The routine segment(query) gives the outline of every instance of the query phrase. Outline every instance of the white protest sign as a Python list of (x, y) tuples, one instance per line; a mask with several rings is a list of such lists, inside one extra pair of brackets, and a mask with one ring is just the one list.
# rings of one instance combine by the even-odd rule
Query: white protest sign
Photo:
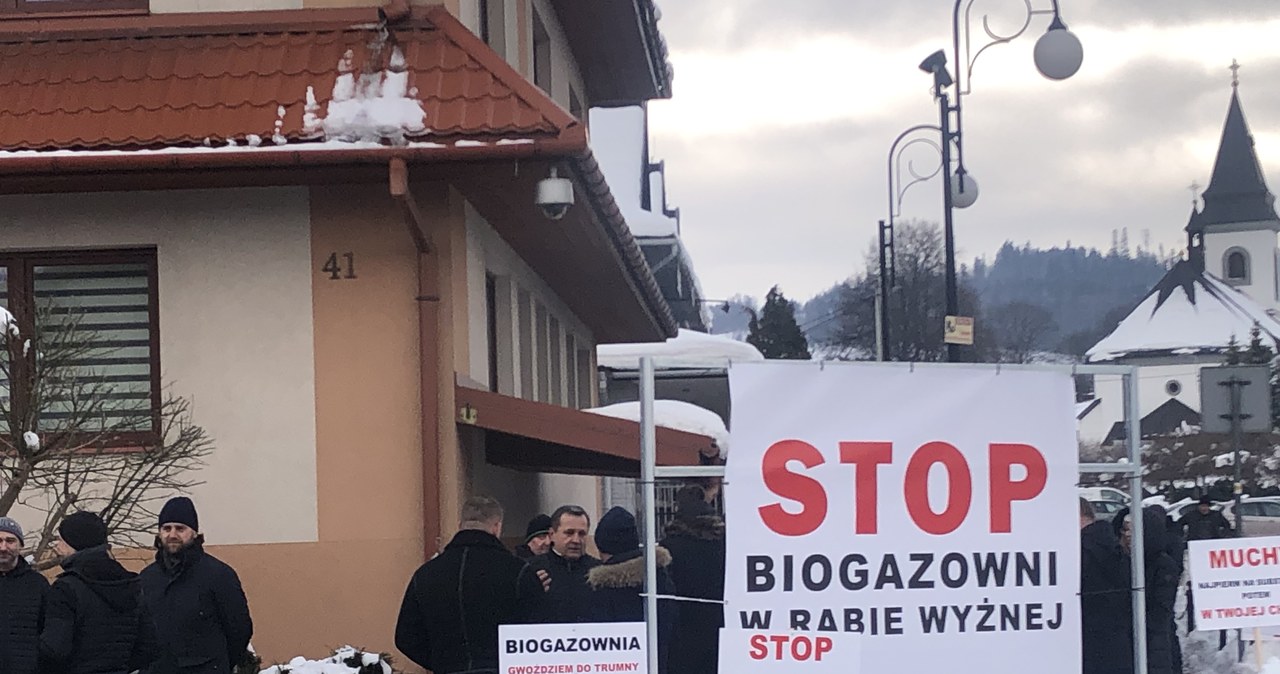
[(499, 626), (499, 674), (608, 674), (613, 673), (648, 674), (646, 628), (643, 622), (633, 623), (603, 623), (504, 625)]
[(1261, 537), (1257, 538), (1200, 540), (1188, 542), (1196, 630), (1213, 630), (1237, 628), (1267, 627), (1280, 624), (1280, 537)]
[[(984, 674), (1025, 674), (1030, 661), (1044, 674), (1078, 674), (1081, 670), (1079, 599), (1079, 517), (1073, 383), (1068, 373), (973, 366), (849, 365), (776, 363), (737, 364), (730, 370), (732, 447), (726, 469), (727, 574), (724, 639), (748, 653), (722, 653), (721, 673), (737, 674), (749, 659), (769, 665), (756, 671), (819, 674), (834, 660), (848, 671), (954, 672), (958, 663), (979, 663)], [(796, 634), (833, 637), (822, 661), (790, 646)]]

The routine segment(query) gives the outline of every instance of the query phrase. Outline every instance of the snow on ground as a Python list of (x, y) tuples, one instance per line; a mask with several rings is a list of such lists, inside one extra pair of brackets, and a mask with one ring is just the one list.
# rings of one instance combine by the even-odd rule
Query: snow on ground
[(275, 665), (264, 670), (259, 674), (392, 674), (392, 668), (379, 654), (362, 652), (350, 646), (338, 650), (331, 656), (322, 660), (308, 660), (300, 656), (283, 665)]
[(637, 370), (641, 356), (654, 357), (655, 369), (673, 368), (715, 369), (727, 367), (731, 362), (753, 362), (765, 360), (763, 356), (753, 345), (720, 335), (713, 335), (680, 328), (677, 336), (660, 343), (605, 344), (597, 347), (598, 366), (606, 368), (621, 370)]
[[(675, 400), (654, 400), (655, 422), (657, 426), (709, 436), (715, 441), (722, 458), (727, 456), (729, 440), (729, 433), (723, 420), (714, 412), (687, 402)], [(602, 407), (585, 410), (592, 413), (640, 422), (640, 403), (632, 401), (614, 404)]]
[(1195, 631), (1188, 636), (1186, 609), (1186, 578), (1184, 574), (1178, 594), (1175, 609), (1178, 639), (1182, 647), (1184, 664), (1184, 674), (1280, 674), (1280, 641), (1262, 641), (1258, 652), (1246, 632), (1244, 660), (1237, 662), (1238, 648), (1237, 630), (1228, 630), (1226, 648), (1219, 649), (1219, 632)]

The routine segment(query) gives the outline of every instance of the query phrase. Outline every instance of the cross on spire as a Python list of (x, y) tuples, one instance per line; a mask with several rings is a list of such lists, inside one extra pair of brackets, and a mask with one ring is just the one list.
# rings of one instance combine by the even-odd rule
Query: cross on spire
[(1239, 70), (1241, 67), (1234, 58), (1229, 68), (1232, 72), (1232, 88), (1238, 88), (1239, 82)]
[(1193, 205), (1197, 204), (1199, 197), (1199, 191), (1202, 186), (1198, 182), (1193, 180), (1192, 184), (1187, 188), (1191, 191), (1193, 198)]

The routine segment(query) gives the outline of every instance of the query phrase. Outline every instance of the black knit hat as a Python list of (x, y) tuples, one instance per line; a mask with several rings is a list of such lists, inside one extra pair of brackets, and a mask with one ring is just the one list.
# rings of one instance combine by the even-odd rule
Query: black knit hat
[(551, 518), (545, 514), (539, 514), (530, 520), (527, 527), (525, 541), (526, 543), (536, 536), (548, 534), (551, 527)]
[(193, 502), (188, 497), (180, 496), (171, 499), (165, 504), (160, 513), (158, 520), (159, 527), (172, 522), (185, 525), (195, 531), (199, 531), (199, 525), (198, 516)]
[(598, 522), (595, 538), (596, 547), (603, 553), (610, 554), (617, 554), (637, 549), (640, 544), (635, 516), (622, 507), (614, 506)]
[(58, 533), (62, 540), (69, 546), (78, 551), (105, 545), (107, 541), (107, 527), (103, 521), (97, 514), (86, 511), (81, 511), (66, 516), (59, 525)]

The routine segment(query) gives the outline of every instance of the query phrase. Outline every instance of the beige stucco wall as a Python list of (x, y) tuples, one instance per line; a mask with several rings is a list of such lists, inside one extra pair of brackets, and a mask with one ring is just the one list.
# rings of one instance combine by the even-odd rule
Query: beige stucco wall
[(155, 245), (157, 249), (162, 378), (176, 394), (190, 398), (194, 421), (210, 432), (216, 446), (194, 492), (204, 531), (219, 543), (303, 542), (317, 539), (316, 430), (308, 196), (306, 189), (255, 189), (0, 197), (0, 245), (5, 249), (67, 249)]

